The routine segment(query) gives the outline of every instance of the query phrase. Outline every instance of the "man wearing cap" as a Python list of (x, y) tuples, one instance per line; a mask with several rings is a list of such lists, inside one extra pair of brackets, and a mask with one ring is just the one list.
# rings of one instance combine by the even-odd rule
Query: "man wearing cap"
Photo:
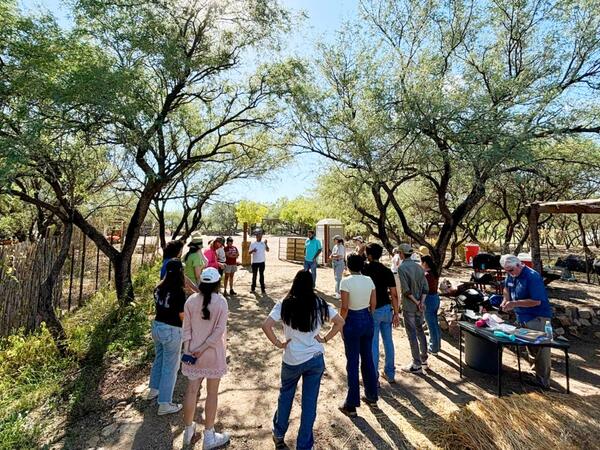
[(362, 257), (366, 260), (366, 245), (364, 240), (362, 236), (354, 236), (353, 240), (356, 246), (354, 253), (357, 254)]
[[(549, 303), (548, 297), (543, 280), (539, 273), (523, 264), (516, 256), (508, 254), (501, 257), (500, 264), (507, 274), (503, 295), (504, 299), (500, 306), (505, 311), (515, 310), (518, 325), (526, 328), (545, 332), (545, 321), (551, 321), (552, 315), (552, 309)], [(533, 347), (527, 346), (529, 355), (534, 361), (537, 383), (542, 387), (548, 390), (551, 370), (551, 351), (549, 347)]]
[(250, 243), (249, 252), (251, 256), (252, 276), (251, 293), (255, 293), (257, 273), (259, 276), (262, 294), (266, 293), (265, 281), (264, 280), (264, 274), (266, 257), (266, 253), (269, 249), (266, 238), (263, 242), (262, 238), (263, 234), (262, 230), (258, 229), (254, 232), (257, 241)]
[(322, 251), (322, 246), (320, 240), (317, 239), (313, 230), (309, 230), (307, 234), (307, 238), (305, 242), (305, 249), (304, 270), (306, 271), (310, 270), (312, 276), (313, 282), (313, 289), (316, 285), (317, 267), (317, 259)]
[(423, 328), (423, 319), (424, 303), (428, 290), (428, 284), (423, 269), (411, 257), (413, 250), (409, 244), (401, 244), (398, 248), (401, 261), (398, 271), (401, 289), (402, 309), (405, 327), (410, 345), (413, 362), (411, 364), (401, 369), (405, 372), (412, 373), (422, 373), (422, 366), (427, 366), (427, 353), (428, 349), (426, 337)]

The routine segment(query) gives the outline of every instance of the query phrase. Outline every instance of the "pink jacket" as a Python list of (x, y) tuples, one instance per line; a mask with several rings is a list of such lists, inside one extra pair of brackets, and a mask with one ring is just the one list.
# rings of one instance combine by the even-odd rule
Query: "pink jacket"
[(213, 293), (208, 308), (211, 317), (207, 320), (203, 319), (202, 307), (203, 303), (203, 296), (199, 292), (190, 296), (185, 304), (183, 326), (183, 341), (189, 341), (189, 351), (194, 352), (205, 343), (209, 345), (208, 349), (200, 356), (194, 365), (190, 366), (182, 364), (182, 373), (191, 379), (198, 378), (220, 378), (227, 372), (226, 353), (226, 341), (228, 310), (228, 305), (226, 300), (221, 294)]
[(212, 267), (218, 270), (220, 268), (217, 257), (216, 251), (209, 247), (205, 250), (204, 251), (204, 255), (207, 261), (206, 266), (207, 267)]

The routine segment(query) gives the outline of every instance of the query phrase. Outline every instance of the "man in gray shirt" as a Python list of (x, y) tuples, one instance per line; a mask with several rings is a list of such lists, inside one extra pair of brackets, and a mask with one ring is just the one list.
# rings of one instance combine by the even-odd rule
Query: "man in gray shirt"
[(401, 369), (405, 372), (412, 373), (422, 373), (422, 366), (427, 366), (427, 353), (428, 349), (426, 337), (423, 328), (423, 321), (424, 301), (428, 291), (428, 286), (423, 269), (413, 260), (410, 257), (413, 252), (412, 247), (408, 244), (401, 244), (399, 247), (399, 252), (401, 263), (398, 269), (401, 291), (401, 299), (402, 309), (405, 327), (409, 341), (413, 360), (411, 364)]

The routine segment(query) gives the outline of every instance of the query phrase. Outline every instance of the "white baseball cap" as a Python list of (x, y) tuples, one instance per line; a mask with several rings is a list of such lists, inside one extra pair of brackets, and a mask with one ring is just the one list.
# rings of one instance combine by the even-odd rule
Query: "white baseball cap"
[(210, 267), (205, 269), (204, 269), (201, 274), (201, 282), (206, 283), (215, 283), (219, 281), (221, 277), (217, 269), (213, 268), (214, 267)]

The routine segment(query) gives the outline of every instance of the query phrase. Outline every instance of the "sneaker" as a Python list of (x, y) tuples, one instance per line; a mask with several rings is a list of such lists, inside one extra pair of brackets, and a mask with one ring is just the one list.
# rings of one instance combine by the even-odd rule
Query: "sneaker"
[(409, 365), (401, 368), (402, 371), (408, 373), (421, 374), (423, 373), (422, 368), (421, 366), (415, 366), (412, 364)]
[(183, 445), (185, 446), (190, 445), (195, 434), (196, 424), (197, 423), (193, 421), (191, 425), (185, 427), (183, 439)]
[(385, 379), (389, 384), (395, 384), (396, 382), (395, 378), (388, 378), (388, 376), (384, 373), (382, 371), (381, 377)]
[(157, 389), (149, 388), (143, 393), (142, 398), (145, 400), (151, 400), (156, 398), (159, 394), (159, 390)]
[(237, 293), (232, 289), (229, 291), (230, 295), (237, 295)]
[(275, 449), (278, 450), (289, 450), (289, 448), (286, 443), (285, 445), (284, 438), (282, 437), (277, 437), (274, 435), (273, 434), (272, 438), (275, 445)]
[(159, 404), (158, 413), (158, 415), (164, 415), (171, 414), (179, 412), (182, 408), (182, 404), (172, 403), (162, 403), (164, 404)]
[(357, 417), (356, 407), (347, 407), (344, 402), (338, 406), (338, 408), (342, 413), (351, 418)]
[(365, 396), (363, 396), (362, 395), (361, 400), (369, 406), (372, 407), (377, 407), (377, 400), (373, 400), (369, 399)]
[(254, 288), (251, 288), (250, 291), (250, 293), (254, 294), (256, 292)]
[(428, 366), (428, 361), (426, 360), (424, 361), (422, 361), (421, 365), (425, 368), (429, 367)]
[(266, 294), (266, 289), (261, 289), (261, 293), (264, 294)]
[(230, 437), (228, 433), (217, 433), (212, 429), (210, 430), (205, 430), (204, 434), (203, 445), (203, 450), (214, 449), (223, 446), (229, 442)]
[(438, 352), (430, 351), (429, 350), (429, 354), (434, 356), (436, 357), (438, 356)]

